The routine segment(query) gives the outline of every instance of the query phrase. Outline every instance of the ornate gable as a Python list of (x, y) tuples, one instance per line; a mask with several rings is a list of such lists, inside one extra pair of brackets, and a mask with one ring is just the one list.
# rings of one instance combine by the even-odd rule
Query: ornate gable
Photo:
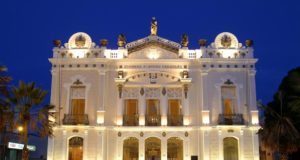
[(181, 47), (181, 45), (180, 44), (163, 38), (155, 35), (151, 35), (142, 39), (137, 40), (127, 44), (126, 47), (128, 50), (128, 52), (129, 54), (137, 51), (148, 47), (151, 46), (157, 46), (166, 50), (176, 53), (178, 53), (178, 51)]

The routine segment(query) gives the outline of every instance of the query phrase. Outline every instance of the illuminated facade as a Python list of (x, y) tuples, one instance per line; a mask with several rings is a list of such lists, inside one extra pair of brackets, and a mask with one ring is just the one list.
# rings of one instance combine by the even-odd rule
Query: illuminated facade
[(51, 102), (57, 107), (53, 112), (55, 119), (54, 138), (48, 138), (48, 160), (188, 160), (192, 159), (207, 160), (259, 160), (259, 146), (257, 133), (258, 127), (258, 112), (256, 107), (255, 66), (257, 59), (253, 58), (252, 41), (248, 40), (243, 46), (233, 34), (226, 32), (219, 34), (211, 44), (207, 44), (206, 39), (199, 40), (200, 47), (196, 49), (188, 49), (188, 35), (183, 35), (180, 44), (157, 36), (157, 23), (154, 18), (151, 23), (151, 34), (144, 38), (128, 43), (122, 33), (118, 38), (118, 49), (107, 49), (107, 40), (101, 40), (97, 46), (86, 33), (81, 32), (73, 34), (68, 42), (63, 45), (59, 41), (55, 41), (53, 56), (50, 60), (52, 67), (52, 77)]

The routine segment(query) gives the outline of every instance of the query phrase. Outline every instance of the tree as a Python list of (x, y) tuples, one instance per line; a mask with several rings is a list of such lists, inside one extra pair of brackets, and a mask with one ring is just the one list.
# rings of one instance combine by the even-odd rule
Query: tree
[(280, 153), (280, 159), (287, 160), (290, 154), (297, 151), (300, 145), (300, 136), (299, 132), (300, 126), (300, 68), (297, 68), (290, 71), (287, 76), (283, 79), (280, 85), (278, 90), (273, 97), (273, 100), (266, 105), (261, 105), (265, 112), (264, 119), (264, 125), (259, 131), (262, 140), (265, 145), (274, 151)]
[(5, 101), (5, 95), (6, 97), (8, 93), (7, 86), (10, 81), (11, 81), (11, 77), (5, 76), (4, 73), (5, 71), (6, 73), (7, 69), (5, 66), (0, 66), (0, 138), (1, 136), (0, 141), (2, 146), (0, 150), (0, 157), (4, 157), (6, 147), (5, 144), (7, 144), (8, 140), (8, 130), (12, 128), (13, 124), (13, 115), (8, 105)]
[(29, 152), (27, 148), (29, 131), (33, 131), (38, 133), (38, 135), (43, 137), (46, 136), (52, 136), (52, 129), (53, 125), (48, 119), (48, 111), (54, 108), (52, 105), (43, 105), (43, 102), (47, 94), (47, 92), (41, 88), (36, 87), (35, 83), (27, 83), (27, 84), (20, 80), (18, 87), (12, 87), (9, 95), (8, 96), (8, 102), (11, 108), (13, 108), (15, 120), (15, 125), (22, 129), (20, 131), (21, 138), (24, 144), (24, 147), (22, 153), (22, 160), (28, 160), (29, 156)]

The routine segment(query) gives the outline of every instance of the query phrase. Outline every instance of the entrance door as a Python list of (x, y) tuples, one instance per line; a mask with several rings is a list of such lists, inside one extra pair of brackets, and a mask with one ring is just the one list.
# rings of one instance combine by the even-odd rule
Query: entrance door
[(67, 159), (72, 160), (83, 160), (83, 138), (79, 137), (74, 137), (69, 140), (69, 158)]

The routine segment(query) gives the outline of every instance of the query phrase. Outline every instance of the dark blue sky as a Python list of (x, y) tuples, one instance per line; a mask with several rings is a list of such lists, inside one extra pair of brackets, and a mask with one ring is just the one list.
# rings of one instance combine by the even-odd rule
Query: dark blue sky
[(165, 38), (179, 42), (182, 33), (188, 33), (190, 40), (190, 48), (198, 48), (197, 39), (206, 38), (211, 43), (218, 33), (225, 31), (234, 33), (243, 44), (246, 39), (253, 39), (255, 43), (255, 57), (259, 59), (257, 66), (257, 97), (265, 102), (270, 101), (281, 80), (290, 69), (300, 66), (300, 53), (299, 49), (300, 43), (300, 1), (296, 0), (208, 0), (181, 1), (177, 0), (156, 0), (146, 1), (138, 0), (134, 1), (126, 0), (115, 1), (111, 0), (102, 1), (98, 0), (72, 0), (68, 1), (56, 0), (3, 0), (0, 5), (1, 28), (0, 49), (0, 64), (9, 67), (8, 73), (17, 81), (21, 79), (27, 81), (33, 81), (50, 91), (50, 64), (48, 60), (52, 55), (52, 39), (60, 39), (65, 43), (73, 33), (80, 31), (88, 33), (97, 44), (101, 38), (109, 39), (109, 48), (117, 48), (117, 35), (124, 32), (129, 42), (149, 35), (149, 24), (152, 16), (157, 17), (159, 26), (158, 35)]

